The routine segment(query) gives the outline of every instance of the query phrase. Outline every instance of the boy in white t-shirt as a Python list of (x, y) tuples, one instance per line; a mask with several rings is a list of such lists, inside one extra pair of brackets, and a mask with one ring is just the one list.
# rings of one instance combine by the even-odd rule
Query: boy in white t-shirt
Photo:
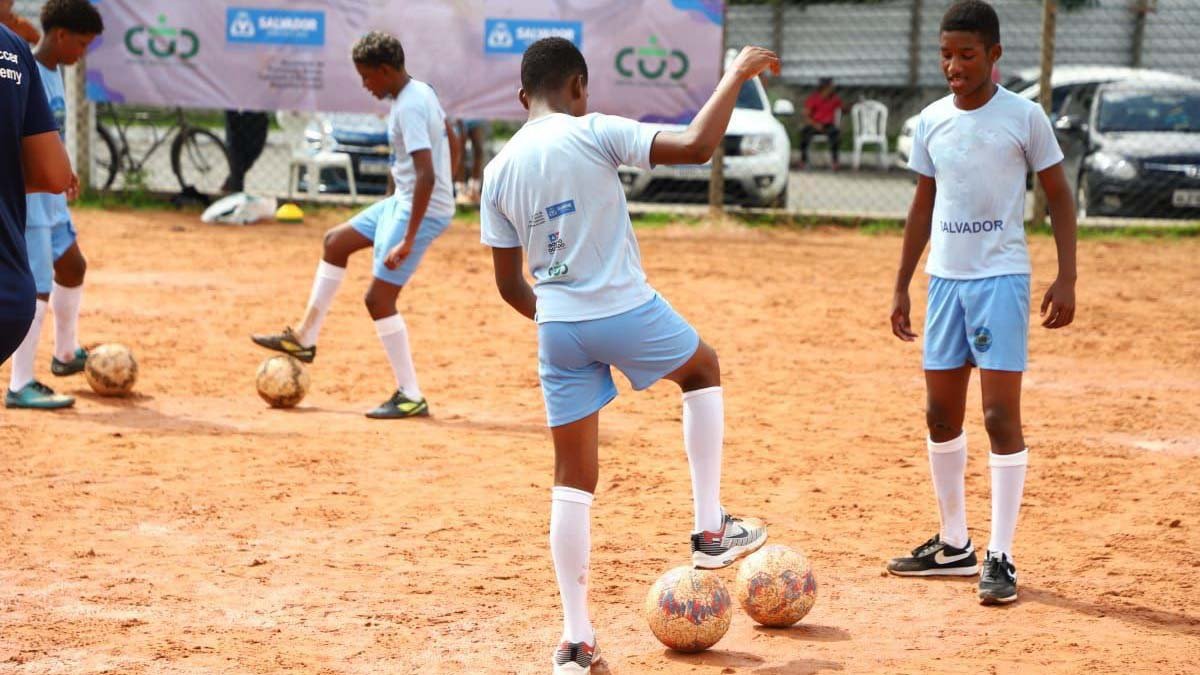
[[(6, 408), (50, 410), (71, 407), (75, 397), (58, 393), (35, 378), (35, 359), (42, 326), (48, 309), (53, 315), (55, 330), (54, 349), (50, 365), (51, 374), (60, 378), (84, 371), (88, 351), (79, 345), (77, 327), (87, 266), (68, 205), (79, 193), (78, 179), (73, 176), (69, 190), (60, 194), (37, 193), (26, 195), (26, 243), (30, 266), (36, 283), (37, 299), (34, 319), (23, 341), (12, 357), (12, 368), (5, 398)], [(60, 133), (65, 136), (67, 110), (64, 83), (60, 68), (77, 64), (95, 38), (103, 32), (103, 19), (94, 5), (86, 0), (49, 0), (42, 8), (40, 18), (44, 33), (35, 54), (46, 98), (58, 124)]]
[(1076, 224), (1072, 199), (1062, 165), (1063, 156), (1045, 112), (1036, 104), (993, 84), (990, 74), (1001, 53), (999, 19), (991, 6), (980, 0), (961, 0), (949, 8), (940, 24), (941, 64), (952, 94), (924, 108), (917, 125), (909, 167), (918, 173), (918, 183), (906, 225), (891, 317), (892, 332), (903, 341), (913, 341), (908, 286), (926, 243), (932, 241), (926, 269), (930, 276), (924, 357), (927, 391), (928, 454), (942, 523), (939, 533), (907, 555), (888, 561), (889, 572), (902, 576), (975, 575), (980, 567), (966, 526), (965, 497), (966, 438), (963, 429), (966, 394), (972, 366), (980, 367), (985, 426), (989, 438), (992, 493), (991, 535), (977, 592), (983, 604), (1009, 603), (1017, 599), (1016, 573), (1011, 550), (1024, 484), (1028, 453), (1022, 433), (1020, 403), (1022, 374), (1026, 367), (1031, 268), (1023, 230), (1026, 171), (1035, 172), (1048, 198), (1058, 254), (1058, 275), (1045, 294), (1041, 308), (1045, 328), (1057, 329), (1071, 324), (1075, 312)]
[(388, 137), (393, 149), (391, 176), (395, 192), (324, 235), (323, 260), (319, 263), (306, 312), (299, 329), (286, 328), (282, 333), (251, 336), (255, 343), (311, 363), (315, 357), (317, 335), (343, 278), (349, 256), (360, 249), (374, 247), (373, 279), (364, 299), (397, 381), (395, 394), (365, 415), (379, 420), (429, 415), (429, 407), (419, 388), (409, 344), (407, 326), (396, 308), (396, 301), (430, 244), (449, 227), (455, 208), (451, 186), (454, 142), (453, 131), (432, 87), (407, 75), (403, 49), (397, 37), (374, 31), (360, 39), (351, 53), (364, 87), (379, 99), (394, 98), (388, 121)]
[[(667, 134), (625, 118), (587, 113), (587, 65), (577, 47), (563, 38), (545, 38), (528, 47), (522, 60), (520, 101), (529, 112), (528, 121), (485, 169), (481, 205), (482, 242), (493, 249), (496, 282), (502, 296), (516, 311), (538, 323), (539, 373), (556, 455), (549, 538), (564, 611), (564, 632), (553, 659), (555, 673), (587, 673), (597, 659), (596, 642), (587, 609), (587, 580), (590, 550), (590, 508), (598, 476), (598, 411), (616, 396), (610, 367), (618, 367), (639, 391), (664, 378), (677, 383), (683, 391), (684, 442), (691, 471), (695, 517), (691, 543), (693, 566), (719, 569), (760, 547), (768, 535), (760, 523), (732, 518), (722, 509), (719, 493), (724, 421), (720, 371), (715, 350), (702, 342), (694, 329), (647, 283), (617, 169), (619, 165), (703, 164), (722, 140), (742, 83), (769, 69), (778, 74), (779, 59), (766, 49), (746, 47), (728, 70), (714, 93), (685, 132)], [(522, 275), (523, 257), (535, 282), (532, 289)]]

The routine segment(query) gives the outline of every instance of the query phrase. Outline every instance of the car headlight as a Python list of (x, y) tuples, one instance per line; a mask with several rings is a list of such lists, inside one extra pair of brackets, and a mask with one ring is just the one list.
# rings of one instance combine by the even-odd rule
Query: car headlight
[(773, 135), (769, 134), (747, 134), (742, 137), (741, 144), (741, 154), (746, 155), (751, 155), (766, 154), (775, 150), (775, 140)]
[(1122, 156), (1103, 152), (1098, 152), (1092, 156), (1092, 166), (1106, 176), (1119, 180), (1131, 180), (1137, 177), (1138, 171), (1135, 164)]

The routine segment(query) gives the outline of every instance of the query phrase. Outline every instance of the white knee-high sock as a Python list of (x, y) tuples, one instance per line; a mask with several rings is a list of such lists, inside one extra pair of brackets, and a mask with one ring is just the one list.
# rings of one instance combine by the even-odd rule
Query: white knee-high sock
[(944, 442), (938, 443), (928, 439), (927, 444), (930, 466), (934, 487), (938, 502), (941, 524), (940, 539), (954, 548), (961, 548), (965, 546), (969, 538), (966, 515), (965, 498), (965, 471), (967, 463), (967, 443), (965, 431), (959, 437)]
[(61, 361), (68, 361), (74, 358), (76, 351), (79, 347), (77, 332), (78, 317), (80, 309), (83, 288), (82, 284), (76, 287), (65, 287), (54, 282), (50, 300), (51, 310), (54, 316), (55, 334), (55, 356)]
[(346, 269), (321, 260), (318, 265), (305, 314), (298, 331), (297, 336), (304, 346), (311, 346), (316, 343), (321, 326), (332, 304), (333, 299), (345, 275)]
[(569, 642), (585, 642), (594, 645), (594, 636), (588, 613), (588, 583), (590, 548), (590, 507), (593, 501), (593, 495), (584, 491), (564, 486), (555, 486), (552, 491), (552, 504), (550, 526), (550, 545), (563, 608), (564, 624), (562, 639)]
[(418, 401), (422, 398), (411, 354), (406, 324), (402, 316), (398, 314), (375, 321), (376, 331), (384, 347), (395, 376), (398, 388), (411, 400)]
[(724, 426), (723, 390), (718, 386), (683, 393), (683, 419), (684, 442), (688, 458), (692, 484), (694, 513), (694, 531), (718, 531), (722, 524), (720, 489)]
[(16, 392), (31, 382), (34, 378), (36, 352), (42, 326), (48, 303), (38, 298), (36, 302), (35, 315), (33, 320), (24, 339), (12, 356), (9, 390)]
[(1004, 455), (991, 453), (989, 459), (992, 485), (991, 506), (991, 532), (988, 550), (1002, 552), (1011, 559), (1013, 543), (1022, 497), (1028, 461), (1028, 448), (1016, 453)]

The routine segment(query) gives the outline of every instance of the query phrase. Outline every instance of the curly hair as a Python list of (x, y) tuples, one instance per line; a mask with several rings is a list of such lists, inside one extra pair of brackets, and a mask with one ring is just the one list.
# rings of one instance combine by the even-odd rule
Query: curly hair
[(982, 0), (961, 0), (952, 5), (944, 14), (940, 27), (940, 32), (952, 32), (957, 31), (970, 32), (978, 34), (986, 46), (990, 47), (1000, 43), (1000, 28), (998, 15), (992, 6)]
[(70, 32), (83, 35), (100, 35), (104, 29), (103, 19), (96, 7), (87, 0), (48, 0), (41, 10), (40, 19), (43, 31), (47, 33), (56, 28), (62, 28)]
[(529, 95), (538, 95), (556, 90), (564, 86), (571, 77), (580, 73), (586, 83), (588, 76), (588, 69), (585, 59), (577, 47), (567, 39), (559, 37), (549, 37), (538, 40), (528, 47), (523, 56), (520, 73), (522, 87)]
[(391, 66), (397, 70), (403, 69), (405, 64), (405, 55), (399, 39), (392, 35), (379, 31), (374, 31), (365, 35), (356, 42), (352, 50), (352, 57), (355, 64), (371, 67)]

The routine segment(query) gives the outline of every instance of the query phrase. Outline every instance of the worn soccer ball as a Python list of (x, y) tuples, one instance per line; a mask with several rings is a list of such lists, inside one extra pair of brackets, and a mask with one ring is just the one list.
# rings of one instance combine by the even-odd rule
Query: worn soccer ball
[(668, 648), (683, 652), (698, 652), (713, 646), (726, 634), (732, 620), (732, 601), (726, 586), (715, 572), (682, 566), (670, 570), (660, 577), (649, 590), (644, 605), (644, 615), (655, 637)]
[(788, 627), (801, 620), (811, 610), (816, 598), (816, 584), (810, 564), (804, 554), (782, 545), (769, 545), (747, 557), (740, 566), (736, 580), (735, 592), (741, 606), (747, 614), (759, 624), (772, 627)]
[(267, 358), (258, 369), (256, 377), (257, 390), (261, 398), (274, 408), (291, 408), (302, 401), (310, 387), (310, 378), (301, 362), (293, 357), (286, 355), (278, 355)]
[(138, 366), (129, 348), (123, 345), (114, 343), (97, 346), (89, 351), (85, 364), (85, 375), (89, 384), (96, 393), (105, 396), (123, 396), (131, 391), (137, 379), (138, 373)]

